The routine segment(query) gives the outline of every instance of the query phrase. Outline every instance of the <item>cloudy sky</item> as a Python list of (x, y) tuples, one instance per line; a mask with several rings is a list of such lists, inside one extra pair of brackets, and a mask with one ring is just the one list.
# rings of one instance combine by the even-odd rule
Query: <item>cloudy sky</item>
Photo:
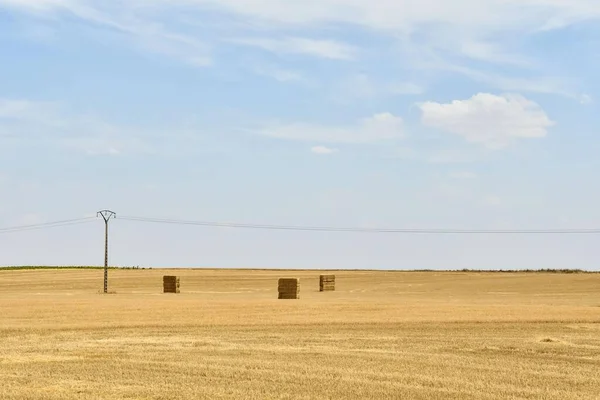
[[(600, 228), (600, 179), (600, 3), (596, 0), (79, 0), (0, 0), (0, 228), (91, 216), (105, 207), (118, 213), (111, 224), (111, 263), (121, 265), (315, 268), (600, 268), (600, 235), (424, 235), (267, 231), (154, 224), (120, 220), (119, 215), (239, 223), (380, 228), (528, 229), (563, 228)], [(103, 222), (96, 220), (87, 224), (44, 230), (0, 233), (0, 263), (5, 264), (103, 264)]]

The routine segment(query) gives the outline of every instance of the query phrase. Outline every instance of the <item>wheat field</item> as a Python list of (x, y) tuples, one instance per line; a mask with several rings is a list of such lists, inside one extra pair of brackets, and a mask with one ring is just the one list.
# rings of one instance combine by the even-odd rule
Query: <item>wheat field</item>
[[(109, 295), (101, 294), (103, 270), (63, 270), (0, 271), (0, 399), (321, 399), (600, 399), (600, 274), (326, 271), (215, 270), (110, 270)], [(277, 280), (281, 277), (300, 278), (300, 300), (277, 300)], [(162, 294), (162, 275), (176, 275), (181, 277), (181, 294)], [(319, 292), (319, 273), (336, 274), (336, 292)]]

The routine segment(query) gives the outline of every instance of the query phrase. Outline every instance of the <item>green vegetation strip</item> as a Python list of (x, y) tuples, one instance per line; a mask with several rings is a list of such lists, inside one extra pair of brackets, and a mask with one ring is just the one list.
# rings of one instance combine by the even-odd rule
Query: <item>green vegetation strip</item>
[[(0, 267), (0, 271), (5, 270), (3, 271), (26, 270), (45, 270), (68, 269), (83, 269), (98, 270), (102, 270), (105, 268), (102, 266), (7, 266), (5, 267)], [(107, 268), (113, 270), (118, 269), (148, 269), (141, 267), (122, 267), (110, 266)]]

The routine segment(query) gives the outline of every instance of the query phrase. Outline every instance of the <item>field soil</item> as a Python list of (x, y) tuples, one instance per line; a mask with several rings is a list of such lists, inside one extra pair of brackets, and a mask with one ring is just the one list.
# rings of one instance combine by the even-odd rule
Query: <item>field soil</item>
[[(325, 271), (216, 270), (110, 270), (109, 294), (102, 294), (103, 270), (0, 270), (0, 399), (264, 399), (600, 399), (600, 274)], [(300, 300), (277, 300), (278, 278), (300, 278)], [(181, 294), (162, 294), (162, 275), (179, 275)], [(323, 273), (336, 274), (335, 292), (319, 292), (319, 277)]]

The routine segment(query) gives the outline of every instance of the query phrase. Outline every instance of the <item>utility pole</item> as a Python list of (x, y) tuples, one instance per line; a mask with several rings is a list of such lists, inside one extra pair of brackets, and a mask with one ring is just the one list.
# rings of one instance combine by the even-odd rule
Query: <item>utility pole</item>
[(97, 213), (97, 216), (101, 216), (105, 223), (105, 248), (104, 271), (104, 293), (106, 294), (108, 291), (108, 230), (109, 220), (112, 218), (116, 218), (116, 214), (109, 210), (102, 210)]

